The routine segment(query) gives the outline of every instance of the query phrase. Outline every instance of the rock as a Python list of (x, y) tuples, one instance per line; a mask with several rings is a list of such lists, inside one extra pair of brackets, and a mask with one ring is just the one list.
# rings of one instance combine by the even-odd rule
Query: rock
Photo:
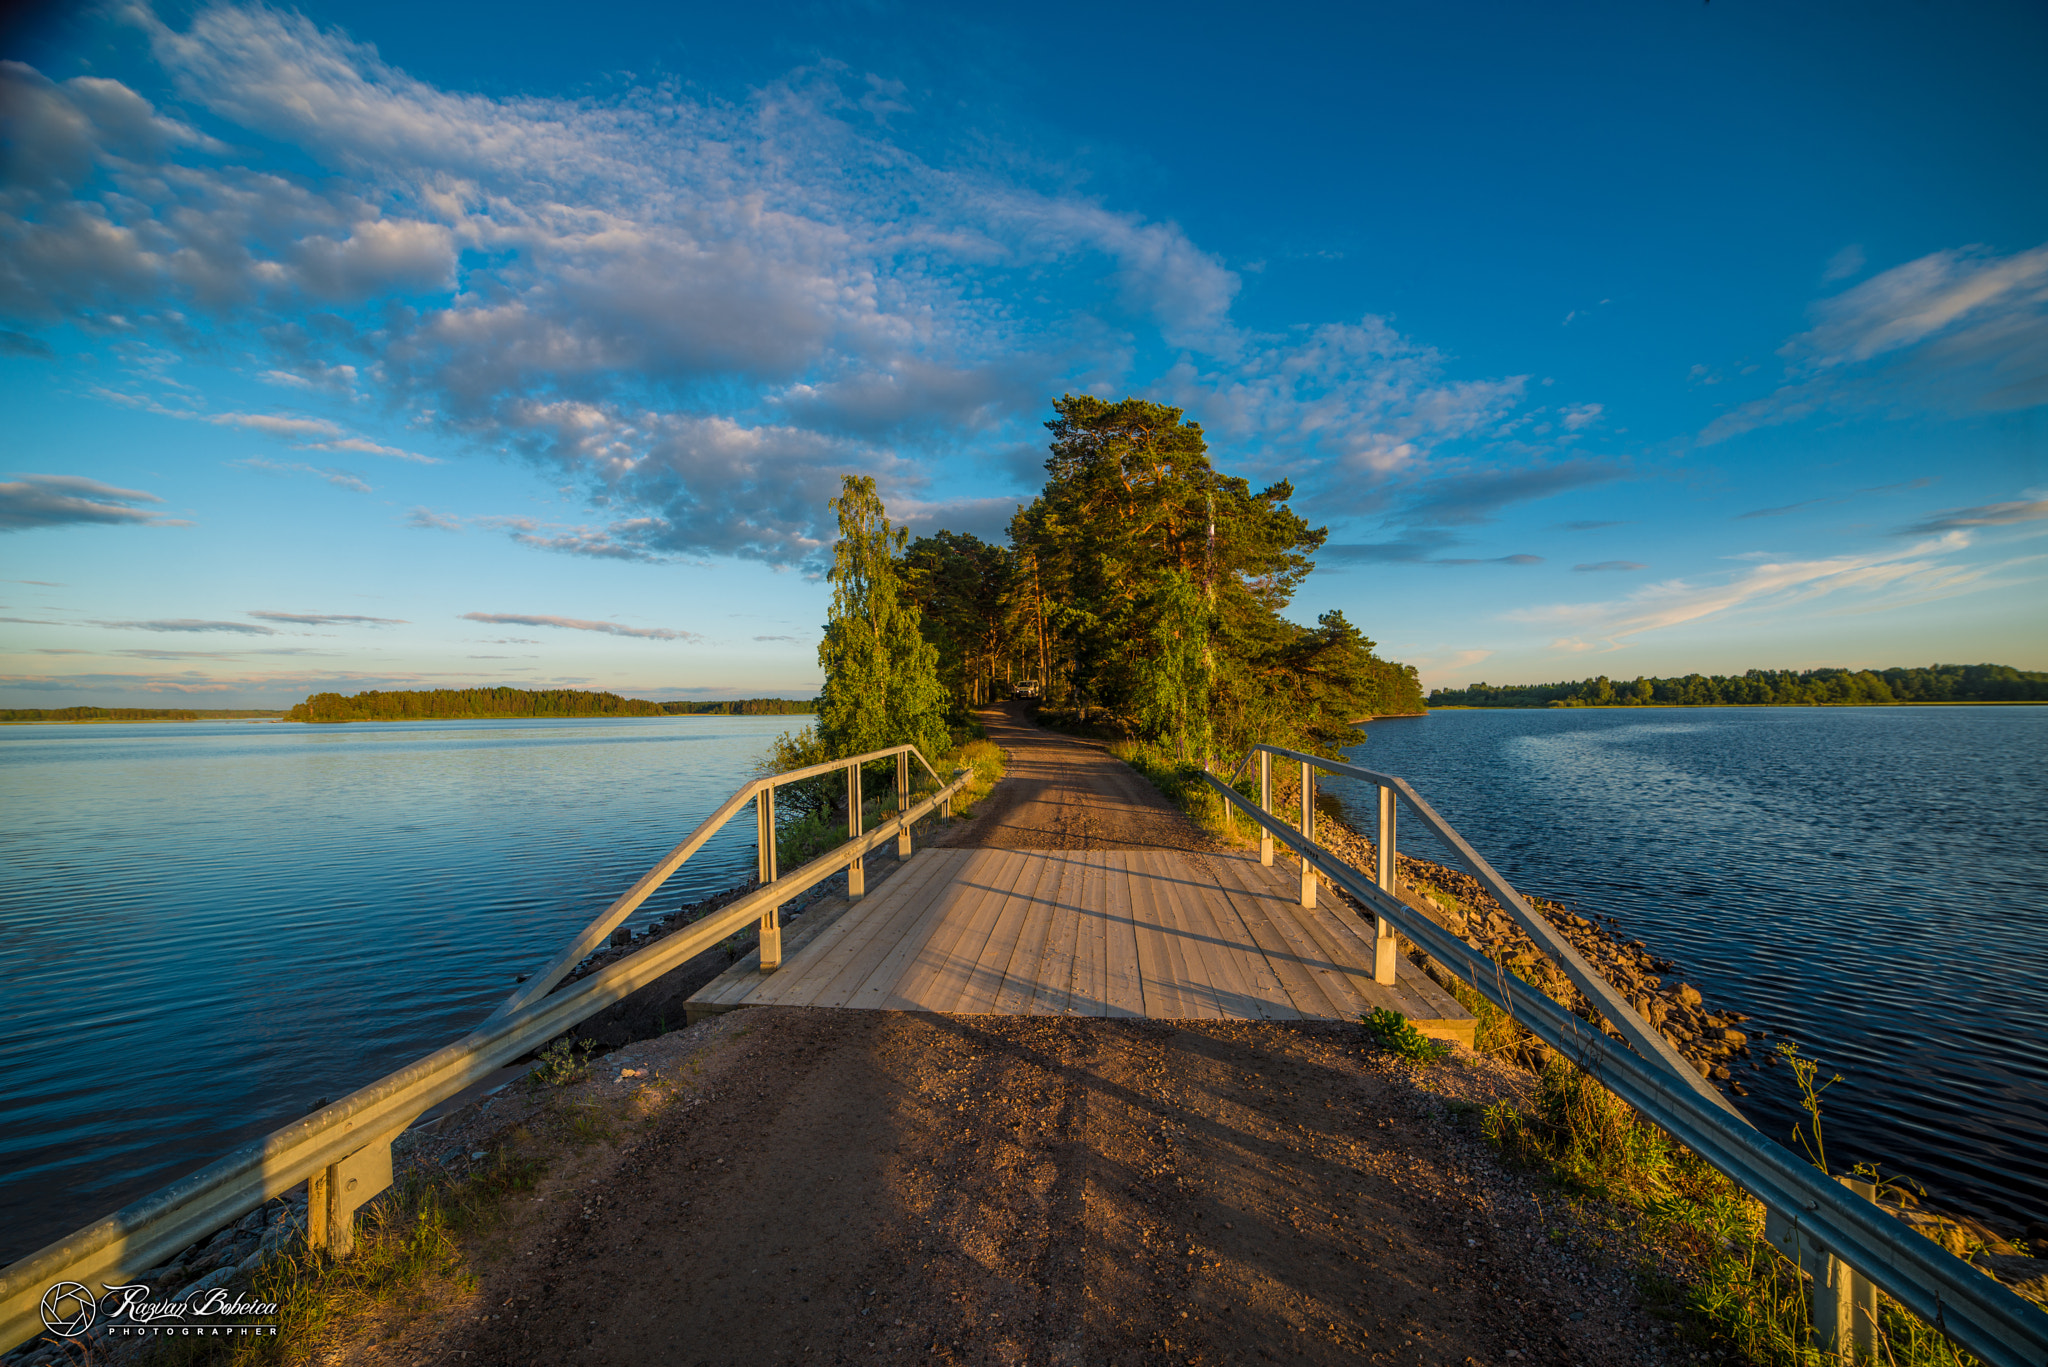
[(1682, 983), (1671, 992), (1671, 998), (1681, 1006), (1692, 1008), (1698, 1008), (1702, 1003), (1703, 999), (1699, 990), (1688, 984)]
[[(1991, 1254), (1982, 1256), (1976, 1261), (1998, 1279), (2029, 1299), (2048, 1306), (2048, 1257)], [(2036, 1247), (2040, 1247), (2040, 1240), (2032, 1240)]]
[(1718, 1081), (1728, 1081), (1732, 1076), (1730, 1069), (1725, 1066), (1716, 1064), (1711, 1069), (1707, 1075)]
[(201, 1295), (214, 1287), (224, 1285), (231, 1280), (238, 1270), (236, 1265), (230, 1264), (216, 1269), (200, 1279), (182, 1292), (177, 1299), (188, 1302), (191, 1297)]
[(621, 947), (630, 944), (632, 939), (632, 930), (627, 927), (620, 927), (611, 932), (610, 943), (611, 947)]
[(1720, 1033), (1721, 1040), (1726, 1044), (1735, 1048), (1741, 1048), (1746, 1046), (1748, 1042), (1748, 1036), (1740, 1031), (1724, 1027)]

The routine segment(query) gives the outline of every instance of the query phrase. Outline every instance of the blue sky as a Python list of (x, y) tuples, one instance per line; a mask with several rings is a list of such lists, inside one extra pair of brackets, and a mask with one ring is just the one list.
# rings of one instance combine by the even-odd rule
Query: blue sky
[(994, 537), (1038, 485), (1049, 398), (1066, 390), (1158, 398), (1202, 421), (1222, 469), (1297, 485), (1297, 506), (1332, 535), (1294, 615), (1338, 608), (1432, 684), (1963, 660), (2048, 668), (2042, 581), (2048, 559), (2048, 13), (2038, 5), (1764, 4), (1124, 7), (853, 4), (560, 7), (505, 4), (107, 5), (52, 16), (6, 37), (0, 213), (0, 704), (262, 706), (331, 688), (579, 684), (662, 698), (811, 692), (827, 591), (815, 574), (840, 473), (873, 473), (901, 519)]

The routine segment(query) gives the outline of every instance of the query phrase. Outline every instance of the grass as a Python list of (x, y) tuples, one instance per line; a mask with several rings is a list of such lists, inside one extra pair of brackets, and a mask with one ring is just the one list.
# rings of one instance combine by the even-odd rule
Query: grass
[(546, 1165), (503, 1145), (482, 1168), (460, 1179), (409, 1174), (399, 1186), (358, 1212), (355, 1251), (343, 1262), (301, 1245), (274, 1258), (251, 1275), (251, 1296), (278, 1305), (275, 1337), (222, 1339), (165, 1338), (145, 1361), (172, 1367), (224, 1364), (233, 1367), (303, 1363), (315, 1357), (328, 1335), (379, 1317), (390, 1334), (474, 1291), (477, 1282), (462, 1248), (463, 1242), (497, 1225), (507, 1195), (533, 1189)]
[[(1108, 752), (1140, 773), (1200, 827), (1233, 848), (1248, 843), (1243, 829), (1231, 819), (1227, 802), (1204, 781), (1201, 764), (1176, 757), (1163, 748), (1147, 742), (1126, 739), (1111, 742)], [(1246, 796), (1255, 801), (1255, 777), (1253, 791)]]
[[(1760, 1367), (1835, 1367), (1839, 1360), (1818, 1348), (1810, 1328), (1810, 1289), (1800, 1271), (1764, 1239), (1764, 1208), (1759, 1203), (1571, 1063), (1554, 1057), (1541, 1072), (1533, 1110), (1525, 1112), (1501, 1101), (1480, 1114), (1482, 1132), (1508, 1159), (1545, 1172), (1572, 1197), (1602, 1204), (1677, 1259), (1686, 1268), (1682, 1280), (1648, 1268), (1638, 1278), (1647, 1300), (1678, 1320), (1696, 1345), (1733, 1353)], [(1891, 1367), (1969, 1367), (1977, 1361), (1880, 1293), (1879, 1359)], [(1818, 1138), (1818, 1093), (1808, 1114)]]

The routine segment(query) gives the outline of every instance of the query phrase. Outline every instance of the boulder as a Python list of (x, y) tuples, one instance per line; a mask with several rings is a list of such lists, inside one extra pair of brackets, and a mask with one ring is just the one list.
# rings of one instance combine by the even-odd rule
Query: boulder
[(1680, 983), (1670, 994), (1672, 999), (1680, 1005), (1689, 1008), (1698, 1008), (1704, 999), (1698, 989), (1686, 983)]

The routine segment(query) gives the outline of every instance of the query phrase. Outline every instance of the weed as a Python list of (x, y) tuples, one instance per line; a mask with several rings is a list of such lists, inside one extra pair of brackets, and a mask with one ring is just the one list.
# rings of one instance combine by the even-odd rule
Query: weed
[(598, 1046), (593, 1042), (564, 1036), (551, 1043), (541, 1054), (537, 1063), (527, 1076), (528, 1085), (533, 1090), (570, 1085), (587, 1077), (590, 1056)]
[[(1682, 1286), (1654, 1272), (1643, 1282), (1646, 1296), (1688, 1313), (1686, 1334), (1700, 1346), (1717, 1345), (1760, 1367), (1840, 1367), (1839, 1360), (1816, 1347), (1811, 1330), (1810, 1288), (1801, 1272), (1764, 1239), (1764, 1207), (1569, 1062), (1553, 1058), (1542, 1071), (1534, 1110), (1526, 1114), (1503, 1102), (1488, 1107), (1481, 1118), (1482, 1131), (1507, 1157), (1547, 1172), (1569, 1190), (1609, 1202), (1688, 1266)], [(1969, 1367), (1973, 1362), (1936, 1331), (1880, 1296), (1881, 1355), (1890, 1367)], [(1821, 1153), (1819, 1098), (1822, 1091), (1809, 1064), (1802, 1090), (1810, 1126), (1800, 1137)], [(1563, 1242), (1562, 1230), (1552, 1229), (1551, 1240)]]
[(1451, 1045), (1424, 1037), (1404, 1015), (1390, 1009), (1380, 1008), (1361, 1018), (1366, 1029), (1380, 1049), (1411, 1063), (1425, 1066), (1439, 1062), (1451, 1054)]
[(1816, 1062), (1799, 1055), (1797, 1043), (1787, 1040), (1777, 1045), (1776, 1052), (1786, 1060), (1801, 1098), (1801, 1104), (1808, 1117), (1806, 1126), (1795, 1124), (1793, 1134), (1814, 1165), (1824, 1173), (1828, 1172), (1822, 1132), (1820, 1097), (1829, 1087), (1844, 1079), (1838, 1073), (1826, 1083), (1816, 1084), (1818, 1066)]

